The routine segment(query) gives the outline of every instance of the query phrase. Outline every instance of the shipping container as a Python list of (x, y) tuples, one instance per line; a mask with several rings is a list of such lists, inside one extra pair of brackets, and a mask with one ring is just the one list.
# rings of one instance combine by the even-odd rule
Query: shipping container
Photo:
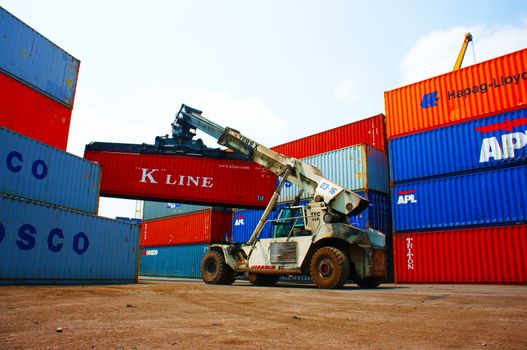
[(96, 164), (86, 160), (4, 128), (0, 127), (0, 181), (0, 192), (77, 210), (90, 213), (96, 214), (98, 206), (100, 178), (100, 167)]
[(5, 73), (29, 85), (63, 104), (69, 108), (73, 107), (77, 79), (80, 62), (62, 49), (27, 25), (0, 6), (0, 71)]
[(193, 244), (189, 245), (179, 245), (142, 248), (140, 274), (144, 276), (174, 277), (185, 278), (200, 278), (200, 265), (203, 257), (208, 251), (208, 244)]
[(524, 108), (527, 103), (527, 49), (518, 51), (467, 67), (390, 91), (385, 92), (385, 103), (387, 126), (387, 133), (389, 139), (417, 132), (496, 114), (510, 110)]
[(230, 241), (232, 228), (232, 212), (224, 210), (222, 211), (210, 210), (148, 221), (144, 221), (141, 226), (141, 246), (143, 247), (185, 244), (208, 243), (221, 243)]
[(63, 150), (66, 150), (68, 139), (72, 111), (61, 104), (0, 72), (0, 125)]
[(137, 280), (139, 252), (139, 226), (82, 213), (10, 196), (0, 195), (0, 258), (0, 284), (33, 283), (47, 284), (52, 283), (133, 283)]
[[(389, 179), (387, 153), (366, 145), (357, 145), (313, 156), (305, 158), (302, 160), (322, 170), (323, 176), (339, 185), (352, 190), (370, 189), (383, 193), (389, 193)], [(299, 191), (299, 187), (290, 183), (286, 183), (280, 195), (280, 201), (284, 202), (293, 200)], [(306, 198), (311, 194), (305, 193), (302, 198)]]
[(269, 201), (276, 187), (276, 176), (254, 162), (234, 160), (225, 160), (195, 156), (119, 153), (92, 151), (85, 151), (85, 158), (99, 163), (102, 168), (101, 195), (104, 196), (146, 200), (175, 201), (179, 203), (200, 204), (230, 207), (265, 207)]
[(527, 283), (527, 225), (515, 225), (459, 229), (394, 235), (394, 253), (396, 272), (396, 281), (400, 283)]
[[(363, 229), (369, 227), (373, 228), (382, 232), (388, 237), (391, 235), (391, 203), (388, 195), (374, 191), (356, 191), (356, 193), (369, 200), (369, 204), (368, 208), (358, 215), (348, 217), (350, 224), (356, 227)], [(233, 214), (232, 234), (234, 242), (244, 243), (248, 241), (263, 214), (263, 210), (235, 210)], [(265, 225), (259, 238), (272, 238), (275, 226), (270, 222)], [(277, 219), (282, 209), (289, 207), (288, 203), (279, 203), (276, 207), (270, 214), (268, 220), (273, 220)], [(306, 200), (300, 202), (300, 205), (304, 205), (309, 202)]]
[(195, 205), (191, 204), (173, 203), (162, 202), (144, 201), (143, 206), (143, 220), (151, 220), (166, 217), (191, 213), (199, 211), (206, 211), (212, 208), (209, 206)]
[(386, 138), (386, 133), (385, 116), (382, 114), (361, 120), (335, 128), (279, 145), (272, 148), (275, 151), (291, 157), (299, 159), (359, 144), (366, 144), (381, 150), (386, 151), (387, 147)]
[(424, 132), (410, 135), (390, 140), (389, 145), (391, 179), (396, 182), (406, 181), (421, 178), (494, 167), (499, 167), (527, 163), (527, 108), (515, 111), (501, 114)]
[(395, 185), (392, 197), (392, 204), (394, 215), (394, 232), (414, 231), (463, 226), (515, 223), (527, 221), (527, 172), (527, 166), (520, 166), (433, 179)]

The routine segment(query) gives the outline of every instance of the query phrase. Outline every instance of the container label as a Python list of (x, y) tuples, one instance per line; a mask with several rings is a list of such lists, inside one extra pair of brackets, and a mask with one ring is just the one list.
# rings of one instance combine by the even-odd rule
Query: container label
[(146, 256), (154, 256), (158, 255), (158, 250), (156, 249), (152, 249), (154, 250), (143, 250), (143, 254), (141, 255)]
[(407, 238), (406, 239), (406, 251), (407, 265), (407, 270), (414, 270), (415, 268), (414, 258), (413, 247), (413, 238), (409, 237)]
[[(166, 169), (158, 169), (140, 168), (141, 172), (141, 179), (138, 181), (141, 183), (158, 184), (161, 179), (165, 185), (187, 186), (191, 187), (212, 188), (214, 179), (211, 177), (194, 176), (186, 175), (176, 175), (167, 173)], [(158, 171), (165, 174), (161, 175), (156, 174)]]
[[(25, 171), (24, 166), (24, 157), (20, 152), (16, 151), (11, 151), (6, 158), (6, 163), (7, 169), (13, 173), (20, 173), (21, 171)], [(43, 180), (47, 176), (48, 172), (48, 167), (45, 161), (40, 159), (36, 159), (31, 164), (31, 170), (26, 171), (30, 171), (33, 177), (38, 180)]]
[(413, 204), (417, 203), (416, 194), (416, 190), (410, 190), (406, 191), (402, 191), (398, 192), (398, 196), (397, 205), (400, 205)]
[(244, 216), (237, 216), (235, 219), (234, 227), (235, 226), (243, 226), (245, 225), (244, 220)]
[[(520, 132), (515, 132), (502, 135), (500, 139), (494, 136), (482, 139), (479, 163), (484, 163), (489, 162), (492, 158), (495, 160), (499, 160), (513, 158), (516, 156), (515, 151), (521, 149), (527, 145), (527, 130)], [(504, 122), (476, 128), (476, 130), (482, 133), (487, 133), (501, 130), (512, 131), (514, 127), (527, 125), (527, 118), (521, 118), (512, 121), (508, 119)]]
[[(31, 224), (25, 223), (20, 226), (15, 234), (19, 236), (16, 242), (17, 248), (22, 251), (33, 251), (37, 243), (37, 237), (40, 237), (38, 228)], [(46, 239), (47, 247), (52, 253), (59, 253), (64, 247), (65, 235), (63, 229), (56, 227), (49, 231), (44, 239)], [(76, 254), (81, 255), (85, 254), (88, 250), (90, 243), (87, 234), (83, 232), (78, 232), (73, 237), (71, 245), (71, 248)], [(0, 245), (8, 234), (2, 222), (0, 222)]]

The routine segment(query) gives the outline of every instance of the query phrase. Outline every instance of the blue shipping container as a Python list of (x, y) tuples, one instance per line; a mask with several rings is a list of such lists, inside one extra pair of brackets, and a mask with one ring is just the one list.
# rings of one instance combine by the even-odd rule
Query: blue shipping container
[[(232, 228), (233, 232), (232, 236), (234, 242), (243, 243), (247, 242), (251, 236), (259, 221), (263, 214), (264, 210), (258, 210), (244, 209), (233, 212), (233, 221)], [(265, 224), (265, 225), (259, 237), (262, 238), (272, 238), (275, 225), (269, 222)], [(268, 220), (274, 220), (278, 218), (280, 211), (288, 206), (287, 204), (278, 204), (275, 209), (270, 214)], [(301, 204), (307, 203), (307, 201), (302, 201)]]
[(389, 143), (391, 179), (396, 183), (421, 178), (494, 167), (513, 165), (527, 162), (527, 108), (515, 111), (429, 131), (393, 139)]
[(0, 192), (85, 212), (96, 214), (98, 207), (100, 180), (101, 173), (99, 165), (4, 128), (0, 127)]
[[(386, 153), (370, 146), (364, 145), (357, 145), (309, 157), (303, 159), (303, 161), (320, 169), (325, 177), (333, 182), (350, 190), (360, 190), (365, 189), (374, 190), (383, 193), (389, 194), (389, 179), (387, 155)], [(293, 200), (299, 191), (298, 187), (287, 182), (280, 195), (280, 201), (284, 202)], [(303, 197), (307, 199), (309, 194), (305, 193)]]
[(80, 62), (53, 43), (24, 23), (0, 6), (0, 70), (34, 88), (71, 108), (73, 104)]
[(204, 254), (208, 252), (209, 247), (208, 244), (194, 244), (190, 245), (182, 245), (142, 248), (140, 268), (140, 274), (144, 276), (176, 277), (187, 278), (200, 278), (200, 265)]
[[(382, 232), (388, 237), (391, 233), (391, 215), (390, 200), (388, 195), (374, 191), (357, 191), (356, 193), (368, 199), (370, 207), (358, 215), (354, 216), (349, 216), (349, 222), (356, 227), (363, 229), (369, 227), (373, 228)], [(263, 210), (238, 210), (233, 213), (233, 242), (244, 242), (248, 241), (263, 214)], [(273, 231), (275, 226), (267, 222), (259, 238), (269, 238), (273, 237)], [(283, 203), (277, 205), (276, 209), (269, 215), (269, 220), (277, 219), (280, 211), (289, 205)], [(307, 204), (307, 200), (301, 202), (302, 205)]]
[(394, 232), (420, 231), (441, 228), (478, 225), (486, 225), (525, 222), (527, 218), (527, 165), (513, 167), (420, 181), (394, 185), (392, 204), (394, 215)]
[(164, 217), (168, 217), (177, 215), (186, 214), (199, 211), (209, 210), (212, 208), (209, 206), (194, 205), (188, 204), (174, 203), (158, 202), (148, 201), (144, 201), (143, 206), (143, 220), (152, 220)]
[(0, 195), (0, 284), (23, 283), (131, 283), (136, 281), (138, 269), (139, 226), (82, 213), (10, 196)]

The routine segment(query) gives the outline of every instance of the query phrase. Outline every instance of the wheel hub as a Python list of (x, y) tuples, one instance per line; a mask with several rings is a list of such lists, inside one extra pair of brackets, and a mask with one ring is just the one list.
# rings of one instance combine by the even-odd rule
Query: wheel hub
[(329, 259), (325, 258), (320, 261), (318, 265), (318, 268), (322, 277), (330, 277), (333, 273), (334, 268), (333, 266), (333, 262)]

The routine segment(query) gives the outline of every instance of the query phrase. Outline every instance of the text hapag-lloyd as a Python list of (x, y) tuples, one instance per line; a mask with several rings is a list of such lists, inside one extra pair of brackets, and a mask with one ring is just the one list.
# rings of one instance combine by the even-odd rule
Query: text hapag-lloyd
[(499, 79), (494, 77), (492, 83), (484, 83), (473, 85), (475, 86), (465, 88), (460, 90), (456, 90), (448, 91), (447, 96), (448, 96), (448, 100), (457, 98), (466, 97), (474, 93), (480, 93), (484, 94), (488, 92), (489, 88), (499, 88), (499, 87), (513, 84), (515, 85), (519, 84), (520, 80), (527, 80), (527, 71), (513, 75), (503, 76)]
[[(165, 174), (162, 182), (167, 185), (184, 186), (190, 186), (206, 188), (212, 188), (214, 184), (213, 183), (213, 178), (211, 177), (194, 176), (186, 175), (179, 175), (173, 176), (173, 174)], [(158, 171), (167, 171), (164, 169), (157, 169), (141, 168), (142, 174), (139, 183), (145, 183), (158, 184), (159, 177), (158, 175)]]

